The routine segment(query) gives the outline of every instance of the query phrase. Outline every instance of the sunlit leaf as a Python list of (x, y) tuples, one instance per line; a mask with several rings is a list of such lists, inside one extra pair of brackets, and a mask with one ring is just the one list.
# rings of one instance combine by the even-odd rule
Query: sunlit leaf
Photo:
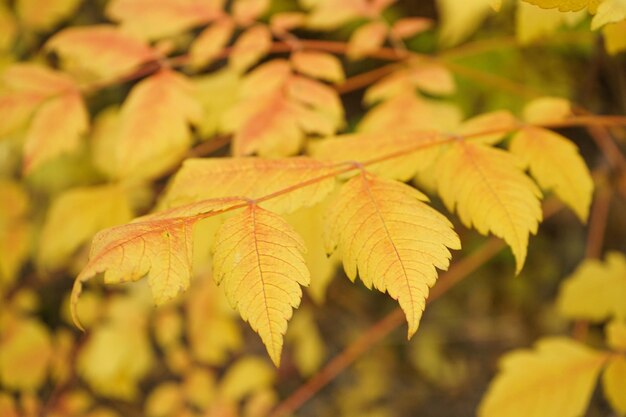
[(303, 51), (293, 53), (291, 58), (291, 63), (297, 71), (305, 75), (331, 82), (338, 83), (342, 82), (345, 78), (341, 62), (334, 56), (326, 53)]
[(376, 21), (368, 23), (358, 28), (352, 35), (348, 44), (347, 54), (350, 59), (360, 59), (372, 53), (378, 49), (384, 44), (388, 29), (387, 25), (385, 23)]
[(244, 72), (259, 61), (270, 50), (272, 37), (270, 32), (267, 26), (260, 24), (248, 29), (239, 36), (234, 45), (229, 57), (229, 65), (237, 71)]
[(17, 13), (20, 19), (21, 23), (30, 28), (40, 31), (46, 31), (51, 29), (63, 20), (71, 16), (83, 0), (17, 0), (15, 3)]
[(602, 377), (602, 382), (604, 394), (607, 399), (613, 408), (619, 415), (626, 415), (626, 358), (622, 355), (617, 355), (609, 359), (608, 363)]

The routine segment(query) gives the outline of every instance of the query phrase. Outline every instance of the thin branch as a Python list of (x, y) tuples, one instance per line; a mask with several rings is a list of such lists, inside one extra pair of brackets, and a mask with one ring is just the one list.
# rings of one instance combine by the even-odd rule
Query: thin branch
[(612, 195), (611, 188), (601, 184), (598, 190), (592, 206), (589, 223), (586, 247), (586, 258), (594, 259), (601, 258), (602, 250), (607, 223), (611, 199)]

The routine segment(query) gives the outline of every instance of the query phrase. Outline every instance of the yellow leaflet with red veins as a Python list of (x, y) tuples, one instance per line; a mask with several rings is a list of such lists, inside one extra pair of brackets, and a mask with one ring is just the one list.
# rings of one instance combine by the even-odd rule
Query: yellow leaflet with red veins
[(244, 72), (259, 61), (269, 52), (272, 41), (272, 36), (269, 28), (261, 23), (248, 29), (240, 35), (234, 44), (229, 59), (229, 65), (235, 70), (239, 72)]
[(67, 28), (54, 35), (46, 44), (46, 48), (58, 52), (65, 66), (85, 78), (115, 79), (128, 74), (144, 63), (158, 58), (157, 54), (145, 43), (132, 37), (115, 26), (109, 25), (95, 25), (91, 26)]
[(174, 35), (199, 25), (204, 24), (222, 15), (222, 1), (216, 2), (201, 0), (112, 0), (107, 4), (106, 13), (112, 20), (120, 22), (123, 28), (127, 29), (129, 33), (135, 34), (145, 39), (153, 40)]
[(261, 203), (264, 208), (283, 213), (290, 212), (302, 207), (314, 205), (324, 199), (334, 189), (335, 179), (331, 174), (337, 169), (331, 165), (306, 157), (296, 157), (281, 159), (242, 158), (215, 158), (187, 159), (168, 187), (167, 192), (161, 203), (161, 207), (169, 207), (205, 199), (237, 196), (255, 199), (286, 189), (292, 186), (326, 176), (326, 177), (309, 185), (289, 192)]
[(526, 257), (529, 233), (536, 233), (542, 214), (540, 204), (541, 193), (533, 181), (524, 174), (521, 168), (522, 162), (515, 156), (507, 152), (478, 143), (460, 139), (452, 144), (439, 158), (434, 171), (439, 194), (450, 211), (456, 210), (463, 224), (469, 227), (473, 227), (482, 234), (491, 233), (505, 240), (511, 248), (516, 260), (516, 273), (520, 272)]
[(622, 415), (626, 414), (626, 357), (623, 355), (615, 355), (610, 358), (602, 376), (602, 384), (605, 397), (609, 402), (613, 408), (618, 414)]
[(544, 190), (551, 190), (566, 204), (572, 208), (581, 221), (586, 222), (588, 215), (593, 193), (593, 181), (590, 173), (575, 144), (564, 137), (547, 129), (532, 127), (527, 127), (520, 130), (511, 140), (509, 149), (514, 154), (518, 155), (529, 169), (532, 176)]
[(40, 236), (37, 260), (39, 265), (47, 270), (54, 270), (65, 265), (71, 255), (97, 232), (102, 229), (129, 221), (134, 216), (128, 200), (127, 191), (118, 185), (105, 185), (101, 186), (75, 188), (64, 192), (55, 199), (47, 213), (45, 222)]
[(24, 172), (29, 173), (41, 164), (62, 154), (70, 152), (78, 148), (82, 137), (87, 132), (89, 125), (89, 116), (81, 95), (76, 90), (48, 99), (37, 111), (27, 132), (24, 147)]
[[(494, 145), (500, 142), (511, 132), (520, 126), (519, 121), (508, 111), (502, 110), (483, 114), (464, 121), (459, 127), (454, 130), (457, 134), (464, 136), (470, 136), (473, 143), (480, 143), (488, 145)], [(480, 133), (485, 132), (485, 134)]]
[(422, 168), (429, 166), (439, 153), (439, 146), (445, 138), (434, 132), (421, 131), (400, 133), (392, 133), (388, 131), (379, 133), (362, 133), (341, 135), (310, 143), (308, 152), (315, 158), (326, 161), (339, 163), (340, 162), (352, 161), (363, 163), (375, 160), (380, 157), (395, 155), (393, 158), (372, 164), (368, 163), (367, 170), (379, 176), (406, 181)]
[(345, 77), (341, 61), (336, 57), (328, 53), (309, 51), (297, 51), (292, 54), (290, 60), (295, 70), (305, 75), (334, 83), (340, 83), (344, 81)]
[(449, 131), (458, 125), (462, 118), (462, 114), (457, 106), (443, 101), (424, 98), (410, 90), (397, 95), (369, 110), (360, 122), (357, 129), (361, 132), (374, 133), (383, 133), (391, 132), (396, 133), (426, 130)]
[(135, 86), (121, 108), (119, 118), (119, 127), (116, 150), (116, 161), (119, 171), (119, 178), (154, 178), (176, 165), (185, 155), (191, 143), (190, 123), (196, 124), (200, 121), (202, 110), (194, 94), (193, 86), (184, 75), (169, 70), (163, 70), (143, 80)]
[(191, 275), (193, 231), (194, 224), (203, 218), (209, 217), (212, 212), (224, 209), (234, 204), (232, 201), (218, 200), (208, 200), (137, 218), (133, 222), (99, 231), (93, 239), (89, 261), (75, 280), (71, 296), (71, 311), (74, 322), (80, 326), (80, 322), (77, 313), (77, 304), (84, 283), (99, 273), (104, 272), (104, 282), (108, 284), (137, 281), (147, 274), (155, 304), (162, 304), (170, 300), (188, 288)]
[(270, 5), (270, 0), (234, 0), (232, 7), (232, 16), (240, 25), (245, 26), (252, 24), (256, 20), (257, 20), (265, 13), (266, 13)]
[[(509, 353), (500, 361), (500, 372), (491, 384), (478, 409), (478, 417), (513, 417), (544, 416), (577, 417), (584, 414), (594, 389), (599, 372), (608, 358), (608, 353), (591, 349), (580, 343), (566, 338), (547, 338), (539, 341), (534, 350), (520, 350)], [(542, 387), (538, 392), (537, 387)]]
[(15, 5), (16, 11), (21, 23), (28, 28), (40, 31), (52, 30), (58, 23), (72, 15), (82, 1), (80, 0), (16, 0)]
[(429, 290), (435, 283), (438, 275), (436, 269), (447, 270), (451, 256), (449, 249), (460, 249), (460, 242), (450, 223), (444, 216), (424, 203), (428, 198), (407, 184), (375, 177), (363, 172), (343, 185), (334, 203), (329, 204), (327, 217), (326, 246), (329, 253), (339, 249), (346, 273), (353, 282), (358, 274), (368, 289), (373, 287), (388, 294), (398, 301), (407, 318), (409, 339), (417, 330)]
[(224, 18), (216, 21), (206, 29), (195, 39), (190, 48), (190, 66), (197, 68), (210, 64), (219, 54), (230, 40), (235, 27), (234, 23), (229, 18)]
[(309, 286), (309, 274), (303, 255), (306, 249), (302, 240), (288, 223), (278, 215), (252, 204), (224, 223), (216, 235), (214, 258), (214, 276), (217, 283), (223, 285), (229, 302), (239, 311), (241, 315), (261, 337), (274, 364), (279, 367), (284, 334), (293, 309), (299, 306), (302, 295), (301, 285)]
[(546, 9), (558, 8), (562, 12), (568, 12), (581, 10), (585, 8), (589, 8), (590, 13), (595, 13), (598, 6), (603, 0), (522, 0), (526, 2), (540, 7)]
[(300, 3), (307, 9), (311, 9), (307, 17), (306, 26), (312, 29), (325, 30), (334, 29), (349, 21), (362, 17), (366, 17), (370, 8), (367, 0), (301, 0)]
[(589, 259), (584, 261), (571, 276), (566, 279), (561, 286), (559, 295), (557, 299), (557, 306), (559, 313), (565, 317), (599, 322), (612, 318), (616, 318), (622, 320), (626, 319), (626, 304), (624, 300), (626, 296), (626, 257), (620, 252), (611, 252), (607, 254), (604, 262), (596, 259)]
[(376, 21), (365, 24), (358, 28), (351, 36), (347, 46), (347, 56), (351, 59), (359, 59), (364, 57), (380, 48), (384, 44), (387, 34), (389, 28), (385, 23)]
[(393, 38), (400, 39), (406, 39), (417, 35), (430, 29), (434, 26), (434, 22), (432, 19), (420, 17), (409, 17), (405, 18), (402, 18), (394, 22), (390, 30), (390, 34)]

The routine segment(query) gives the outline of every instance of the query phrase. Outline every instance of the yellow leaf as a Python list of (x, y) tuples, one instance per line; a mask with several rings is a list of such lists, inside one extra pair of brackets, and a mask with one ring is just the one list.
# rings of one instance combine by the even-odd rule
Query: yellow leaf
[(339, 260), (337, 256), (328, 256), (324, 248), (324, 238), (323, 233), (324, 223), (323, 214), (326, 210), (328, 198), (314, 206), (300, 209), (286, 216), (287, 221), (291, 224), (304, 241), (308, 250), (304, 255), (307, 266), (311, 273), (311, 282), (309, 287), (307, 287), (307, 291), (313, 300), (320, 305), (325, 301), (327, 288), (336, 273), (336, 268)]
[(529, 233), (536, 233), (542, 214), (539, 200), (541, 193), (534, 183), (520, 169), (521, 162), (513, 155), (502, 150), (464, 140), (459, 140), (451, 145), (440, 157), (435, 170), (439, 193), (449, 210), (456, 210), (463, 224), (469, 227), (473, 227), (482, 234), (491, 233), (505, 240), (511, 248), (516, 260), (516, 273), (520, 272), (526, 257)]
[(8, 8), (4, 3), (0, 3), (0, 51), (5, 51), (9, 50), (12, 46), (17, 34), (17, 23), (16, 19), (14, 15)]
[(622, 355), (616, 355), (610, 359), (602, 377), (602, 383), (605, 396), (615, 411), (622, 416), (626, 415), (626, 358)]
[(199, 368), (191, 370), (185, 377), (183, 390), (187, 401), (201, 410), (205, 409), (215, 402), (216, 387), (215, 376), (210, 370)]
[(616, 23), (612, 23), (608, 24), (603, 27), (603, 36), (606, 50), (609, 54), (614, 55), (626, 49), (626, 20)]
[(607, 344), (613, 349), (622, 351), (626, 351), (626, 322), (619, 320), (613, 320), (607, 325), (605, 330), (606, 334)]
[(234, 0), (232, 7), (232, 14), (234, 19), (242, 26), (247, 26), (251, 24), (256, 20), (259, 20), (262, 15), (267, 12), (270, 5), (270, 0)]
[(238, 101), (240, 78), (236, 71), (224, 70), (219, 70), (209, 74), (193, 78), (192, 81), (194, 85), (198, 101), (203, 109), (203, 113), (198, 128), (203, 140), (211, 137), (217, 133), (222, 133), (225, 131), (224, 122), (224, 116)]
[(626, 0), (604, 0), (597, 6), (597, 12), (593, 18), (591, 24), (591, 29), (594, 30), (598, 29), (603, 26), (610, 23), (617, 23), (626, 19)]
[(573, 26), (577, 23), (584, 19), (588, 14), (584, 11), (563, 13), (555, 9), (543, 9), (537, 6), (528, 3), (522, 0), (518, 0), (518, 8), (516, 14), (516, 38), (523, 44), (527, 44), (547, 37), (555, 32), (561, 26), (565, 23), (569, 26)]
[(169, 70), (163, 70), (145, 79), (135, 86), (122, 106), (119, 116), (119, 129), (114, 163), (118, 169), (118, 176), (124, 178), (145, 179), (159, 176), (180, 162), (184, 157), (191, 143), (191, 134), (189, 124), (196, 124), (200, 121), (202, 110), (194, 95), (193, 86), (185, 76)]
[(585, 260), (570, 277), (563, 282), (557, 301), (557, 306), (561, 314), (569, 318), (602, 321), (611, 317), (626, 319), (626, 277), (626, 259), (623, 254), (616, 252), (610, 252), (604, 262), (592, 259)]
[(0, 381), (3, 386), (13, 390), (26, 391), (35, 391), (45, 382), (52, 353), (51, 340), (48, 330), (41, 322), (35, 319), (17, 317), (10, 314), (4, 316), (0, 330)]
[(240, 35), (233, 46), (232, 52), (229, 57), (229, 65), (235, 70), (239, 72), (244, 72), (255, 64), (267, 54), (271, 46), (272, 36), (269, 28), (261, 23), (248, 29)]
[(305, 9), (312, 9), (307, 16), (306, 26), (311, 29), (324, 30), (334, 29), (349, 21), (353, 20), (360, 17), (365, 17), (369, 6), (367, 0), (299, 0)]
[(437, 0), (438, 9), (441, 20), (441, 26), (439, 35), (441, 43), (446, 46), (451, 46), (459, 43), (471, 35), (488, 15), (493, 11), (492, 6), (493, 0), (471, 0), (465, 1), (461, 8), (456, 0)]
[(568, 100), (556, 97), (541, 97), (530, 102), (525, 106), (523, 112), (524, 120), (532, 124), (545, 124), (559, 122), (572, 115), (571, 104)]
[(254, 199), (268, 195), (300, 183), (324, 176), (328, 177), (305, 187), (294, 190), (262, 203), (262, 206), (277, 212), (291, 212), (301, 207), (314, 205), (326, 197), (334, 189), (335, 181), (334, 176), (327, 176), (333, 172), (333, 166), (307, 157), (296, 157), (279, 159), (243, 158), (209, 158), (187, 159), (170, 184), (167, 192), (161, 203), (161, 207), (169, 207), (205, 199), (238, 196)]
[(547, 338), (538, 342), (535, 350), (527, 350), (515, 351), (506, 355), (501, 361), (499, 374), (491, 384), (479, 407), (478, 417), (506, 417), (547, 416), (574, 417), (584, 415), (599, 373), (607, 358), (605, 353), (592, 350), (577, 342), (564, 338)]
[(13, 396), (8, 393), (0, 392), (0, 415), (7, 417), (21, 417), (18, 413), (16, 405)]
[(351, 59), (359, 59), (364, 57), (380, 48), (384, 43), (389, 27), (383, 22), (374, 21), (366, 24), (358, 28), (351, 36), (347, 48), (347, 56)]
[(76, 366), (79, 373), (98, 394), (107, 397), (130, 400), (139, 394), (138, 385), (139, 380), (144, 377), (151, 368), (153, 361), (153, 355), (147, 331), (147, 313), (148, 307), (144, 301), (138, 297), (133, 295), (116, 296), (112, 300), (107, 308), (107, 320), (93, 329), (89, 337), (78, 353), (76, 361)]
[(227, 298), (240, 314), (261, 337), (273, 362), (278, 366), (283, 343), (283, 336), (287, 328), (287, 322), (292, 314), (292, 308), (298, 307), (302, 294), (300, 285), (309, 285), (309, 273), (302, 254), (306, 249), (302, 240), (284, 219), (251, 203), (247, 208), (224, 223), (216, 235), (214, 259), (214, 276), (217, 283), (224, 285)]
[(80, 145), (82, 136), (87, 132), (89, 125), (89, 117), (81, 95), (78, 91), (72, 91), (48, 100), (38, 109), (27, 132), (24, 147), (24, 172), (28, 174), (45, 162), (65, 153), (75, 151)]
[(105, 283), (121, 283), (139, 280), (150, 271), (149, 280), (154, 300), (157, 304), (161, 304), (173, 298), (188, 287), (191, 275), (192, 245), (193, 226), (197, 221), (215, 211), (227, 207), (228, 203), (222, 201), (208, 200), (138, 218), (130, 223), (100, 231), (93, 239), (89, 262), (76, 279), (71, 296), (71, 305), (73, 321), (79, 325), (76, 309), (83, 284), (97, 274), (106, 271), (104, 278)]
[(38, 262), (41, 267), (52, 270), (62, 267), (73, 253), (99, 230), (129, 221), (132, 217), (132, 211), (125, 190), (117, 185), (105, 185), (103, 186), (77, 188), (71, 189), (58, 196), (52, 204), (49, 210), (41, 233), (38, 257)]
[(588, 7), (593, 14), (598, 6), (603, 0), (522, 0), (527, 2), (538, 6), (542, 8), (547, 9), (558, 8), (562, 12), (576, 11), (581, 10)]
[(564, 137), (547, 129), (531, 127), (525, 127), (515, 134), (510, 144), (510, 151), (514, 154), (519, 156), (529, 168), (532, 176), (544, 190), (552, 190), (564, 202), (573, 209), (582, 222), (586, 222), (588, 215), (593, 193), (593, 181), (586, 165), (579, 153), (576, 145)]
[(302, 27), (305, 23), (306, 15), (300, 12), (281, 12), (273, 14), (270, 19), (270, 26), (273, 32), (280, 34), (288, 32), (294, 29)]
[(19, 184), (8, 180), (0, 179), (0, 293), (2, 288), (10, 286), (17, 277), (18, 273), (29, 254), (31, 237), (31, 228), (25, 219), (29, 209), (29, 201), (26, 193)]
[(214, 2), (199, 0), (113, 0), (108, 3), (105, 14), (113, 20), (121, 23), (123, 28), (127, 29), (129, 33), (135, 34), (145, 39), (157, 39), (174, 35), (217, 18), (222, 12), (219, 2)]
[(291, 56), (290, 60), (295, 70), (305, 75), (316, 78), (335, 83), (340, 83), (344, 81), (345, 77), (342, 65), (339, 59), (332, 55), (327, 53), (310, 51), (296, 51)]
[[(519, 124), (515, 117), (508, 111), (503, 110), (483, 114), (464, 121), (459, 127), (455, 129), (455, 133), (463, 136), (467, 136), (471, 135), (472, 142), (477, 142), (482, 144), (493, 145), (502, 141), (508, 132), (514, 130)], [(493, 133), (480, 134), (483, 132), (495, 132)]]
[(202, 277), (196, 281), (196, 286), (189, 293), (189, 298), (185, 305), (186, 309), (186, 317), (185, 324), (191, 352), (197, 361), (208, 365), (216, 365), (223, 364), (233, 352), (238, 351), (242, 344), (242, 339), (239, 322), (235, 321), (234, 314), (223, 292), (219, 290), (213, 280), (208, 277)]
[(84, 78), (115, 79), (128, 74), (144, 63), (158, 58), (155, 52), (146, 44), (134, 38), (113, 25), (94, 25), (85, 27), (73, 27), (65, 29), (57, 33), (48, 41), (45, 47), (58, 53), (66, 67), (70, 67), (74, 72), (78, 72)]
[(184, 409), (185, 399), (180, 386), (173, 382), (166, 382), (159, 385), (150, 392), (145, 402), (144, 410), (146, 417), (167, 417), (177, 415)]
[(437, 278), (436, 268), (447, 270), (451, 256), (448, 248), (460, 250), (460, 242), (449, 221), (442, 215), (424, 203), (428, 198), (408, 185), (395, 181), (378, 178), (366, 173), (362, 173), (344, 184), (335, 202), (328, 207), (326, 247), (329, 253), (338, 247), (347, 276), (354, 282), (358, 272), (361, 279), (368, 288), (374, 287), (382, 292), (388, 292), (390, 296), (398, 301), (408, 320), (408, 337), (412, 336), (418, 327), (429, 289), (434, 285)]
[(60, 22), (73, 14), (82, 1), (80, 0), (17, 0), (15, 5), (17, 14), (22, 24), (29, 28), (39, 31), (47, 31), (52, 29)]
[(315, 373), (323, 363), (326, 356), (326, 350), (324, 342), (317, 326), (313, 315), (310, 309), (306, 308), (300, 308), (294, 315), (285, 338), (293, 347), (293, 358), (296, 366), (302, 376), (309, 377)]
[(252, 356), (248, 356), (239, 360), (229, 367), (220, 384), (220, 397), (224, 398), (230, 401), (239, 401), (245, 397), (255, 392), (271, 386), (275, 379), (275, 372), (267, 362), (257, 357)]
[[(377, 175), (403, 181), (408, 180), (419, 170), (430, 165), (439, 151), (438, 146), (442, 140), (436, 133), (423, 131), (400, 133), (392, 133), (388, 131), (377, 133), (364, 133), (340, 135), (311, 143), (309, 147), (309, 153), (316, 158), (326, 161), (335, 162), (355, 161), (361, 163), (368, 162), (367, 170)], [(375, 163), (370, 163), (381, 156), (397, 154), (398, 157)]]
[(198, 68), (210, 64), (218, 55), (229, 41), (235, 28), (234, 24), (229, 18), (223, 18), (216, 21), (198, 35), (191, 45), (189, 53), (191, 67)]
[(390, 132), (397, 133), (413, 131), (428, 130), (448, 131), (456, 127), (462, 118), (460, 111), (457, 106), (446, 102), (424, 98), (411, 91), (406, 91), (378, 105), (368, 112), (359, 123), (358, 130), (362, 132), (370, 132), (385, 133)]

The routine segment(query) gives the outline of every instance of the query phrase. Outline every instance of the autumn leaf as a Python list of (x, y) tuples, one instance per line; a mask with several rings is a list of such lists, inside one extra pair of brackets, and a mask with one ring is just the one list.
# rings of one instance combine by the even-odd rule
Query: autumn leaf
[(493, 11), (493, 0), (471, 0), (464, 2), (463, 7), (459, 7), (458, 1), (453, 0), (437, 0), (438, 11), (441, 21), (439, 33), (440, 42), (445, 46), (449, 47), (459, 43), (471, 35), (488, 15)]
[(360, 27), (351, 35), (347, 48), (347, 56), (352, 59), (360, 59), (372, 53), (378, 49), (384, 44), (389, 27), (383, 22), (375, 21), (374, 22), (370, 22)]
[(576, 417), (584, 414), (600, 371), (607, 359), (607, 354), (593, 350), (577, 342), (564, 338), (547, 338), (538, 342), (535, 350), (515, 351), (506, 355), (501, 361), (499, 374), (491, 384), (479, 407), (478, 413), (479, 417), (525, 417), (531, 415), (544, 415), (568, 417)]
[(305, 249), (304, 243), (287, 222), (277, 215), (250, 203), (247, 208), (225, 222), (217, 233), (214, 257), (214, 276), (217, 283), (223, 285), (228, 299), (241, 315), (261, 337), (274, 364), (279, 367), (283, 340), (293, 308), (298, 307), (302, 294), (300, 286), (309, 284), (309, 273), (303, 257)]
[(122, 27), (131, 33), (146, 39), (152, 40), (175, 35), (186, 30), (213, 20), (223, 13), (220, 2), (214, 1), (192, 0), (113, 0), (108, 3), (105, 14), (113, 20), (120, 22)]
[(560, 313), (566, 317), (577, 319), (582, 319), (594, 321), (601, 321), (613, 317), (621, 319), (626, 318), (626, 305), (623, 301), (626, 296), (626, 259), (620, 252), (607, 253), (605, 262), (593, 259), (585, 260), (570, 277), (563, 282), (557, 300), (557, 306)]
[(621, 415), (626, 414), (626, 386), (623, 381), (626, 381), (626, 358), (622, 355), (616, 355), (610, 358), (602, 376), (602, 380), (603, 390), (606, 398), (616, 412)]
[(17, 0), (15, 3), (17, 14), (22, 24), (27, 27), (39, 31), (47, 31), (54, 28), (58, 23), (72, 15), (80, 4), (82, 0)]
[(30, 209), (30, 202), (25, 190), (17, 183), (4, 179), (0, 179), (0, 291), (4, 288), (8, 287), (15, 281), (22, 266), (27, 259), (30, 251), (31, 233), (31, 227), (27, 220), (27, 215)]
[[(420, 169), (430, 165), (439, 152), (438, 146), (443, 142), (443, 138), (435, 132), (418, 131), (402, 133), (367, 133), (347, 134), (330, 137), (320, 141), (310, 143), (309, 152), (313, 157), (326, 161), (338, 163), (348, 161), (368, 164), (368, 171), (382, 177), (405, 181), (411, 178)], [(398, 155), (396, 157), (378, 162), (374, 162), (377, 158), (387, 155)]]
[(234, 44), (231, 52), (229, 56), (229, 65), (235, 70), (239, 72), (244, 72), (256, 63), (268, 53), (271, 46), (272, 36), (267, 26), (260, 24), (249, 28), (238, 37)]
[(301, 0), (303, 7), (310, 10), (307, 16), (306, 27), (316, 30), (327, 30), (334, 29), (349, 21), (366, 16), (370, 6), (366, 0)]
[(227, 207), (230, 203), (220, 200), (208, 200), (138, 218), (130, 223), (100, 231), (93, 239), (89, 261), (75, 280), (71, 298), (72, 317), (75, 323), (80, 326), (80, 322), (77, 315), (77, 305), (84, 283), (103, 271), (105, 283), (121, 283), (139, 280), (147, 274), (155, 303), (162, 304), (175, 297), (189, 286), (193, 250), (192, 241), (194, 224), (202, 218), (207, 217), (213, 212)]
[(317, 325), (311, 309), (305, 307), (298, 309), (290, 323), (289, 329), (286, 335), (286, 340), (293, 348), (293, 353), (294, 363), (302, 376), (309, 377), (315, 373), (321, 366), (326, 356), (326, 347)]
[(189, 54), (191, 67), (198, 68), (210, 64), (218, 55), (227, 44), (232, 36), (235, 26), (231, 19), (223, 18), (216, 21), (202, 32), (198, 36), (191, 45)]
[(246, 158), (209, 158), (187, 159), (168, 187), (167, 193), (161, 202), (161, 207), (169, 207), (205, 199), (238, 196), (255, 199), (281, 191), (297, 184), (321, 178), (319, 181), (313, 182), (308, 186), (299, 188), (261, 203), (265, 208), (282, 213), (291, 212), (301, 207), (313, 205), (325, 198), (334, 188), (335, 180), (332, 174), (336, 168), (331, 165), (306, 157), (278, 159)]
[(202, 113), (201, 108), (194, 95), (193, 86), (184, 75), (169, 70), (163, 70), (143, 80), (135, 86), (120, 109), (114, 162), (120, 178), (153, 178), (170, 169), (183, 158), (191, 144), (190, 124), (198, 124)]
[(334, 83), (340, 83), (344, 81), (345, 77), (342, 65), (338, 58), (332, 55), (326, 53), (309, 51), (297, 51), (291, 55), (290, 60), (295, 70), (305, 75)]
[(402, 39), (410, 38), (430, 29), (434, 26), (434, 22), (432, 19), (420, 17), (407, 17), (399, 19), (395, 22), (393, 24), (390, 31), (391, 38)]
[(416, 332), (430, 287), (434, 285), (437, 278), (436, 268), (446, 271), (451, 256), (448, 249), (460, 249), (460, 242), (449, 221), (442, 215), (424, 203), (428, 198), (413, 188), (399, 182), (378, 178), (366, 173), (362, 173), (344, 184), (335, 202), (329, 206), (326, 234), (326, 248), (330, 254), (337, 248), (340, 252), (346, 274), (353, 282), (358, 274), (368, 288), (374, 287), (382, 292), (388, 292), (390, 296), (398, 301), (407, 318), (409, 338)]
[(520, 272), (526, 257), (529, 233), (535, 233), (542, 216), (539, 200), (541, 193), (534, 183), (521, 171), (521, 162), (514, 156), (502, 150), (465, 140), (457, 140), (440, 156), (435, 171), (438, 191), (449, 210), (456, 209), (462, 222), (467, 226), (476, 228), (481, 234), (491, 233), (503, 239), (509, 244), (516, 259), (516, 273)]
[(558, 8), (559, 11), (564, 12), (568, 12), (581, 10), (585, 8), (589, 8), (591, 12), (595, 12), (595, 10), (598, 6), (603, 0), (522, 0), (524, 1), (533, 4), (542, 8), (547, 9)]
[(60, 155), (77, 149), (80, 145), (82, 137), (87, 131), (89, 124), (89, 117), (83, 99), (78, 91), (72, 91), (50, 99), (42, 104), (34, 116), (31, 124), (27, 132), (24, 147), (24, 172), (29, 173), (43, 163)]
[(54, 200), (49, 210), (41, 233), (38, 260), (39, 265), (46, 269), (53, 270), (62, 266), (76, 250), (97, 232), (105, 228), (130, 221), (133, 216), (126, 192), (123, 188), (117, 185), (105, 185), (103, 186), (75, 188), (62, 193)]
[(526, 44), (544, 39), (555, 32), (565, 24), (570, 27), (573, 27), (588, 16), (585, 11), (571, 12), (564, 13), (560, 12), (556, 9), (544, 9), (529, 3), (519, 0), (516, 14), (516, 37), (522, 44)]
[(602, 28), (605, 47), (608, 53), (614, 55), (621, 51), (626, 50), (626, 20), (616, 23), (611, 23), (606, 25)]
[(622, 0), (603, 0), (597, 7), (596, 13), (591, 22), (591, 29), (594, 30), (598, 29), (607, 24), (620, 22), (626, 20), (626, 1)]
[(73, 27), (62, 30), (49, 39), (45, 47), (59, 54), (66, 67), (88, 79), (94, 78), (103, 79), (116, 79), (128, 74), (146, 62), (158, 59), (158, 55), (145, 43), (134, 38), (117, 27), (110, 25), (95, 25), (84, 27)]
[(233, 17), (238, 24), (242, 26), (248, 26), (258, 20), (267, 12), (271, 2), (270, 0), (234, 0), (231, 10)]

